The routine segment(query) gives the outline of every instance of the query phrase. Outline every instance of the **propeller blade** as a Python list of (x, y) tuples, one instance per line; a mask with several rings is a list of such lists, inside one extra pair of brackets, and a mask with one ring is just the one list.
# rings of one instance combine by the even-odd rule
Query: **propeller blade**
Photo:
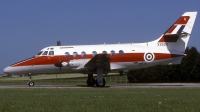
[(63, 66), (61, 61), (60, 56), (58, 60), (60, 62), (58, 62), (54, 64), (57, 68), (58, 66), (61, 72), (61, 67)]
[(58, 62), (53, 65), (57, 67), (62, 67), (62, 62)]

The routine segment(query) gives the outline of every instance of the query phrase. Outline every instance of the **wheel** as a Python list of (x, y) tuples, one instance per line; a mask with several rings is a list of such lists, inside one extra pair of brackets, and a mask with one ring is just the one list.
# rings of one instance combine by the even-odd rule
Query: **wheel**
[(97, 83), (96, 82), (94, 78), (90, 79), (88, 77), (87, 81), (87, 85), (89, 86), (93, 86)]
[(96, 86), (99, 87), (105, 87), (106, 83), (105, 79), (103, 77), (103, 84), (101, 85), (98, 84), (98, 80), (96, 78)]
[(29, 81), (28, 84), (30, 86), (34, 86), (34, 82), (33, 81)]

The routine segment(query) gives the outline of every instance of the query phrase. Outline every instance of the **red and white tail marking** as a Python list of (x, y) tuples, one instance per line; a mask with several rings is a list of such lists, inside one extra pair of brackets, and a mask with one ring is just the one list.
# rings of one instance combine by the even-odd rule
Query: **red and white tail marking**
[(153, 41), (147, 43), (148, 46), (153, 48), (156, 49), (161, 49), (158, 51), (169, 52), (179, 54), (184, 54), (186, 48), (190, 37), (197, 14), (197, 12), (185, 12), (170, 28), (157, 39)]
[(183, 29), (189, 20), (190, 18), (190, 16), (183, 16), (179, 18), (168, 30), (164, 33), (165, 35), (169, 34), (173, 34), (180, 33), (182, 32), (178, 32), (176, 31), (183, 30), (182, 27)]
[[(170, 27), (161, 37), (158, 42), (177, 42), (177, 41), (181, 36), (182, 34), (186, 34), (190, 35), (194, 24), (197, 13), (198, 12), (187, 12), (185, 13)], [(184, 40), (187, 41), (188, 41), (189, 38), (189, 36), (187, 36), (188, 39)]]

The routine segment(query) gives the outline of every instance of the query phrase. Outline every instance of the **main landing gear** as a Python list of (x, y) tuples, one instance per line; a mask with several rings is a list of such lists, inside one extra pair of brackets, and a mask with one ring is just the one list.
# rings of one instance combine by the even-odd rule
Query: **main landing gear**
[(33, 81), (32, 80), (32, 76), (31, 75), (33, 74), (29, 73), (28, 77), (29, 75), (29, 82), (27, 84), (32, 87), (33, 86), (35, 85)]
[(96, 80), (93, 78), (93, 74), (88, 74), (87, 85), (90, 86), (94, 86), (96, 84)]
[(106, 84), (106, 82), (104, 78), (103, 77), (103, 67), (99, 67), (98, 69), (97, 67), (97, 77), (96, 81), (93, 77), (93, 74), (88, 74), (87, 85), (90, 86), (95, 86), (95, 83), (97, 87), (104, 87)]

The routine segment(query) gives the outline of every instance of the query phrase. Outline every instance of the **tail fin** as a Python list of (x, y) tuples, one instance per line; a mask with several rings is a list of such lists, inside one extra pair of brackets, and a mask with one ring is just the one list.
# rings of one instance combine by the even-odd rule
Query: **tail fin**
[(187, 46), (190, 36), (194, 23), (196, 18), (197, 12), (185, 12), (169, 29), (158, 39), (152, 42), (155, 43), (159, 43), (156, 45), (166, 45), (169, 51), (173, 51), (181, 53), (184, 53), (185, 49)]
[(187, 32), (185, 33), (191, 34), (192, 29), (194, 24), (197, 13), (198, 12), (186, 12), (170, 27), (164, 34), (164, 35), (177, 34), (181, 34), (183, 32)]

